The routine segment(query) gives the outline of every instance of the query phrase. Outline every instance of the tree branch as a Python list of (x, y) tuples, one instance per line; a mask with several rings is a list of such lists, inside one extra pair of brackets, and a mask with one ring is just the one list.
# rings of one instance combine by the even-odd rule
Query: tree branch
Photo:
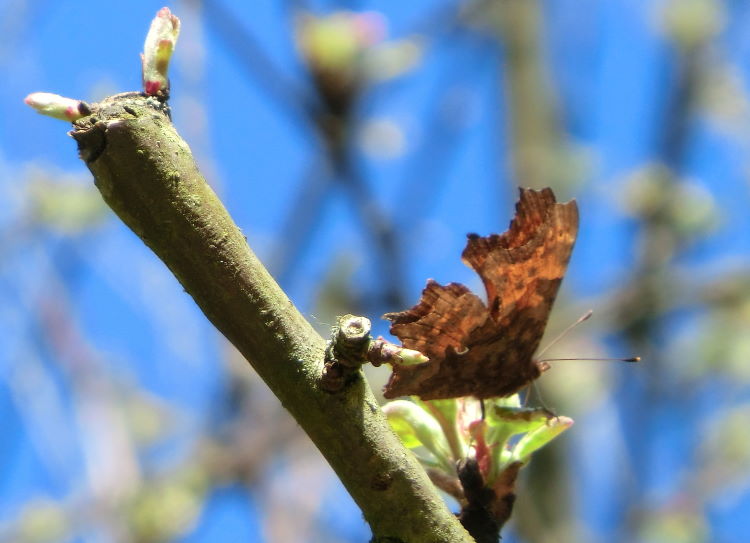
[(76, 122), (72, 133), (106, 203), (161, 258), (211, 321), (245, 357), (315, 443), (357, 503), (374, 533), (374, 542), (472, 542), (470, 538), (444, 504), (420, 466), (391, 431), (361, 372), (343, 392), (331, 395), (320, 388), (325, 342), (301, 315), (250, 250), (243, 235), (197, 169), (187, 144), (181, 139), (156, 101), (128, 92), (92, 106), (93, 114)]

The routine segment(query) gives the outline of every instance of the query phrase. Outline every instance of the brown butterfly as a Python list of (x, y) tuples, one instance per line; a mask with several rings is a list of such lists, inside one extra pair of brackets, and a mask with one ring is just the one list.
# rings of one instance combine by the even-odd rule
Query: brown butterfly
[(548, 188), (539, 191), (521, 188), (515, 216), (507, 232), (483, 237), (471, 233), (461, 259), (479, 274), (485, 286), (488, 306), (462, 284), (452, 283), (445, 286), (429, 279), (418, 304), (409, 310), (383, 315), (392, 322), (390, 331), (401, 340), (404, 347), (422, 352), (430, 361), (415, 365), (394, 365), (392, 374), (384, 390), (386, 399), (413, 394), (425, 400), (469, 396), (484, 398), (509, 396), (539, 377), (548, 365), (533, 358), (541, 339), (576, 239), (578, 228), (578, 209), (574, 200), (563, 204), (557, 203), (552, 190)]

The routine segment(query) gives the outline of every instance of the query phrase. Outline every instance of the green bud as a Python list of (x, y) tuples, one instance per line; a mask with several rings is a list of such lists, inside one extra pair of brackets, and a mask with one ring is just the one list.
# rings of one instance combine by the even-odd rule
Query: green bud
[(454, 469), (449, 446), (439, 423), (428, 413), (414, 403), (406, 400), (395, 400), (382, 407), (391, 426), (406, 447), (411, 449), (423, 446), (433, 454), (439, 465), (448, 470)]
[(526, 463), (532, 453), (545, 445), (573, 425), (574, 421), (567, 417), (561, 416), (548, 419), (547, 423), (540, 427), (534, 430), (529, 432), (520, 439), (513, 450), (513, 460)]
[(459, 402), (462, 399), (444, 399), (424, 401), (414, 397), (415, 403), (432, 415), (441, 427), (444, 435), (448, 442), (454, 460), (465, 458), (468, 453), (468, 433), (464, 436), (459, 429)]

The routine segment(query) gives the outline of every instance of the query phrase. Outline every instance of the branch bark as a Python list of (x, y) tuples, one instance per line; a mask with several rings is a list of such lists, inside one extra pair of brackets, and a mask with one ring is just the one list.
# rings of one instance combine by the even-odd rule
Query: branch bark
[(473, 542), (448, 509), (411, 453), (405, 450), (387, 423), (362, 373), (343, 391), (332, 395), (320, 388), (325, 343), (292, 304), (249, 248), (243, 235), (198, 170), (187, 144), (181, 139), (157, 103), (133, 92), (112, 97), (92, 107), (93, 114), (76, 122), (73, 135), (106, 203), (165, 263), (211, 321), (245, 357), (317, 446), (361, 509), (372, 530), (374, 542)]

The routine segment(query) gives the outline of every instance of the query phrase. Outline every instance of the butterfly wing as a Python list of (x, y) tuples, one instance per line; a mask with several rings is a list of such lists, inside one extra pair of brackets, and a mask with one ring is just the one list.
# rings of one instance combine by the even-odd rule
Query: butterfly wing
[(541, 371), (532, 357), (538, 346), (573, 248), (578, 228), (578, 211), (574, 201), (558, 205), (550, 188), (538, 191), (523, 188), (514, 219), (506, 233), (484, 237), (470, 235), (462, 259), (479, 274), (487, 291), (488, 307), (464, 286), (456, 283), (444, 286), (429, 281), (419, 303), (410, 310), (386, 315), (392, 322), (391, 333), (399, 337), (405, 347), (417, 349), (430, 358), (429, 362), (412, 366), (396, 366), (384, 392), (387, 398), (415, 394), (426, 400), (473, 395), (481, 398), (506, 396), (515, 392), (540, 375)]
[(497, 321), (509, 313), (523, 298), (526, 306), (540, 301), (539, 310), (549, 312), (557, 293), (540, 292), (536, 300), (528, 300), (529, 292), (534, 290), (534, 282), (538, 280), (556, 280), (558, 287), (566, 269), (577, 234), (578, 224), (578, 212), (575, 200), (561, 205), (557, 203), (550, 188), (539, 191), (521, 188), (521, 197), (516, 206), (516, 214), (507, 231), (502, 234), (483, 237), (471, 234), (461, 259), (479, 274), (485, 286), (490, 312)]
[(404, 347), (422, 352), (431, 360), (422, 364), (407, 366), (394, 366), (392, 375), (384, 391), (385, 398), (391, 398), (406, 395), (417, 395), (425, 399), (444, 398), (471, 394), (454, 394), (453, 386), (467, 384), (467, 379), (458, 374), (465, 368), (452, 360), (459, 353), (468, 353), (471, 332), (482, 327), (487, 319), (487, 311), (483, 302), (463, 285), (455, 283), (444, 286), (430, 279), (417, 306), (405, 311), (385, 314), (384, 318), (392, 320), (391, 333), (399, 337)]

